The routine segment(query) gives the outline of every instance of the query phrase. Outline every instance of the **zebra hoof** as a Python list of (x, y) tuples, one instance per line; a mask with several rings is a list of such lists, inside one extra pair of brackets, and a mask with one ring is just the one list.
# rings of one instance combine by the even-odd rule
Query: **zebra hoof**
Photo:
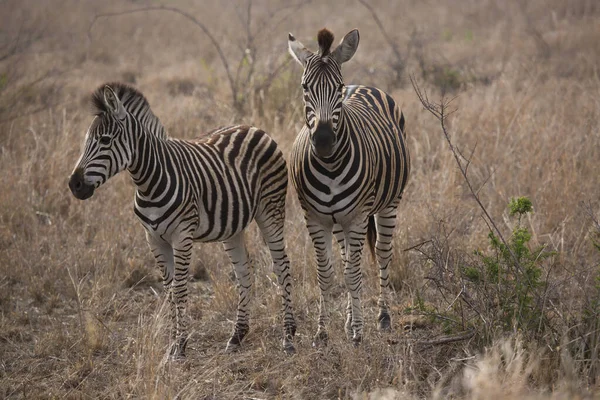
[(169, 359), (170, 361), (175, 362), (181, 362), (185, 361), (187, 357), (186, 357), (185, 353), (173, 353), (175, 354), (170, 354)]
[(391, 331), (391, 320), (390, 315), (386, 312), (387, 313), (383, 313), (378, 316), (378, 329), (381, 331)]
[(353, 331), (351, 318), (349, 318), (346, 320), (345, 327), (346, 336), (348, 340), (352, 340), (354, 335), (354, 331)]
[(240, 350), (241, 345), (238, 343), (234, 343), (230, 340), (227, 344), (225, 350), (226, 353), (234, 353)]
[(359, 347), (362, 341), (362, 336), (358, 335), (360, 336), (355, 336), (352, 338), (352, 342), (354, 347)]
[(181, 361), (186, 359), (186, 355), (185, 352), (187, 343), (187, 339), (181, 339), (174, 343), (173, 343), (171, 347), (169, 356), (170, 360), (175, 361)]
[(312, 346), (316, 348), (322, 348), (327, 346), (328, 340), (328, 335), (326, 331), (322, 330), (318, 330), (313, 340)]
[(296, 353), (296, 351), (295, 347), (292, 342), (284, 340), (283, 344), (283, 348), (284, 352), (288, 355), (292, 355)]

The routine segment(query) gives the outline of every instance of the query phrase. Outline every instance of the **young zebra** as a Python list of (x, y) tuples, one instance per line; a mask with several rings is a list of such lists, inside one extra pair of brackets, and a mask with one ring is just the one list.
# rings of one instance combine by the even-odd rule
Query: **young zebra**
[(283, 236), (287, 185), (287, 170), (286, 163), (274, 140), (263, 131), (253, 127), (235, 126), (218, 129), (197, 142), (169, 138), (158, 118), (153, 114), (145, 97), (133, 87), (117, 82), (100, 86), (91, 97), (96, 114), (86, 135), (84, 150), (70, 178), (69, 187), (76, 198), (84, 200), (92, 196), (96, 189), (117, 173), (127, 169), (137, 188), (135, 195), (135, 212), (145, 229), (148, 243), (162, 273), (163, 283), (171, 304), (174, 346), (171, 353), (175, 357), (184, 357), (187, 340), (186, 313), (188, 272), (193, 242), (222, 241), (234, 267), (239, 289), (237, 318), (232, 335), (227, 344), (227, 351), (236, 350), (249, 329), (248, 307), (251, 283), (249, 260), (244, 243), (244, 229), (255, 219), (269, 249), (273, 262), (273, 269), (281, 286), (284, 317), (284, 351), (294, 352), (293, 339), (296, 327), (291, 304), (292, 279)]
[(378, 300), (380, 329), (391, 329), (391, 322), (386, 299), (386, 291), (389, 285), (388, 268), (392, 254), (392, 236), (395, 228), (397, 207), (408, 179), (410, 168), (409, 152), (405, 144), (404, 118), (397, 105), (391, 97), (379, 89), (360, 85), (344, 86), (340, 65), (352, 58), (359, 43), (359, 33), (355, 29), (345, 36), (339, 46), (332, 51), (333, 34), (326, 29), (318, 32), (319, 53), (312, 53), (290, 34), (288, 44), (291, 55), (304, 69), (302, 84), (305, 108), (305, 124), (294, 142), (290, 162), (291, 177), (305, 214), (306, 222), (316, 253), (318, 280), (321, 292), (318, 328), (315, 338), (315, 346), (327, 341), (326, 324), (328, 320), (329, 290), (332, 284), (333, 274), (331, 259), (332, 232), (340, 245), (345, 266), (344, 275), (348, 296), (346, 334), (356, 344), (362, 340), (363, 322), (360, 294), (362, 279), (360, 266), (365, 236), (369, 239), (370, 248), (375, 252), (379, 267), (380, 291)]

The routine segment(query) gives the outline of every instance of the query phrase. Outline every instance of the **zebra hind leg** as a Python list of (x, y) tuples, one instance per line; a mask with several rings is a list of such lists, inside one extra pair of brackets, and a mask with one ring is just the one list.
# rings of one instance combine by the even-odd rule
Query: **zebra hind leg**
[(378, 301), (379, 312), (378, 319), (378, 328), (383, 331), (391, 330), (391, 320), (387, 302), (387, 292), (389, 289), (389, 267), (392, 255), (392, 241), (396, 223), (396, 205), (387, 208), (381, 212), (375, 215), (375, 219), (377, 234), (375, 249), (376, 256), (379, 269), (380, 291)]
[(256, 217), (256, 221), (265, 241), (269, 248), (273, 264), (273, 270), (276, 275), (280, 289), (280, 293), (282, 297), (283, 321), (284, 329), (283, 348), (286, 353), (291, 354), (295, 352), (295, 348), (293, 342), (296, 330), (296, 324), (293, 311), (291, 295), (292, 285), (292, 279), (290, 271), (290, 265), (286, 250), (284, 235), (284, 224), (285, 216), (279, 211), (285, 207), (284, 205), (277, 210), (270, 213), (264, 212)]
[(188, 323), (188, 317), (186, 311), (188, 292), (188, 287), (189, 267), (193, 245), (193, 241), (191, 236), (186, 235), (177, 244), (173, 246), (174, 270), (172, 289), (172, 295), (176, 310), (176, 324), (177, 328), (175, 344), (175, 348), (172, 352), (173, 358), (184, 358), (188, 337), (187, 327)]
[(252, 280), (250, 276), (249, 259), (244, 242), (244, 236), (242, 232), (223, 242), (225, 250), (229, 256), (234, 268), (239, 294), (236, 321), (232, 335), (227, 344), (226, 349), (227, 352), (233, 352), (238, 350), (244, 338), (249, 330), (249, 312), (248, 308), (250, 300)]

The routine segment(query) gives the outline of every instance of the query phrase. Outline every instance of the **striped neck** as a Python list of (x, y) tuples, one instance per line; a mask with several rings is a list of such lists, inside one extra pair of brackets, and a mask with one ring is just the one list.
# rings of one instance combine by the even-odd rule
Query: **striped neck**
[(170, 142), (164, 133), (151, 131), (137, 119), (132, 125), (130, 142), (131, 144), (131, 162), (128, 170), (137, 188), (138, 194), (142, 197), (149, 198), (156, 194), (154, 189), (159, 186), (165, 183), (166, 173), (169, 164), (168, 153), (168, 147)]

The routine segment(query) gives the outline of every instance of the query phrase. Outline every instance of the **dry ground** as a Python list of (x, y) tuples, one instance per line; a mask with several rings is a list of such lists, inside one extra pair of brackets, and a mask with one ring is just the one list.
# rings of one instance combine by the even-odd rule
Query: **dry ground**
[[(34, 1), (0, 0), (0, 353), (0, 398), (359, 398), (599, 398), (600, 251), (594, 248), (600, 210), (600, 5), (596, 0), (459, 0), (448, 2), (389, 0), (290, 3), (284, 0), (172, 1), (164, 3), (176, 9), (93, 17), (162, 4), (151, 0), (91, 2), (68, 0)], [(266, 250), (252, 225), (247, 239), (256, 270), (251, 332), (237, 355), (222, 352), (232, 327), (237, 294), (227, 259), (217, 243), (195, 246), (190, 305), (192, 334), (186, 362), (169, 363), (161, 287), (143, 233), (132, 212), (133, 187), (125, 173), (110, 181), (85, 203), (73, 198), (66, 185), (91, 117), (88, 104), (91, 91), (106, 81), (122, 80), (137, 85), (172, 136), (192, 138), (216, 126), (244, 122), (267, 129), (288, 156), (301, 119), (300, 69), (287, 54), (287, 31), (314, 49), (317, 29), (328, 26), (339, 38), (352, 28), (359, 28), (362, 39), (356, 56), (344, 68), (346, 82), (379, 86), (394, 95), (406, 117), (414, 170), (398, 218), (393, 267), (393, 333), (381, 336), (375, 329), (376, 268), (366, 263), (364, 298), (367, 325), (365, 344), (355, 349), (343, 337), (344, 291), (339, 274), (329, 348), (319, 352), (310, 347), (316, 324), (318, 291), (312, 250), (293, 189), (289, 195), (287, 239), (294, 277), (294, 301), (298, 319), (297, 354), (289, 358), (280, 349), (279, 301)], [(453, 142), (470, 161), (469, 177), (487, 210), (507, 238), (516, 223), (505, 207), (512, 196), (528, 196), (535, 208), (523, 224), (532, 233), (531, 248), (543, 245), (555, 255), (537, 262), (547, 283), (543, 292), (544, 326), (532, 331), (502, 328), (486, 305), (476, 294), (463, 295), (473, 285), (460, 274), (465, 263), (477, 263), (474, 250), (488, 251), (489, 229), (462, 178), (437, 121), (422, 108), (408, 79), (412, 74), (434, 101), (447, 94), (457, 110), (448, 120)], [(440, 344), (436, 340), (465, 332), (475, 330), (469, 339)]]

